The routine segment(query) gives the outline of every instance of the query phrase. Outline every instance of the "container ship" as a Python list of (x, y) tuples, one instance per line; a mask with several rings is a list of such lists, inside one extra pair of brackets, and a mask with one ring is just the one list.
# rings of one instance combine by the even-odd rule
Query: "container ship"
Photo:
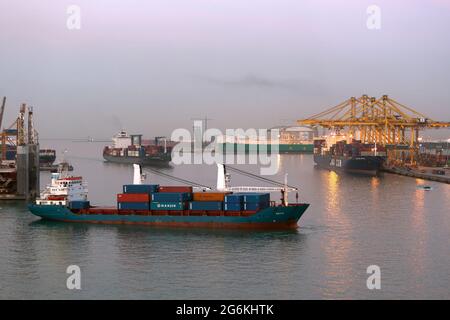
[[(373, 144), (364, 144), (359, 140), (351, 139), (351, 143), (348, 143), (345, 136), (336, 135), (332, 135), (330, 139), (314, 139), (314, 162), (320, 167), (332, 170), (358, 174), (374, 176), (378, 175), (382, 168), (386, 159), (386, 150), (384, 147)], [(334, 143), (329, 141), (334, 139)]]
[(277, 146), (274, 146), (275, 142), (271, 142), (270, 140), (262, 142), (248, 137), (242, 138), (235, 136), (223, 136), (218, 138), (218, 149), (223, 153), (260, 153), (258, 152), (270, 153), (278, 147), (277, 153), (290, 154), (309, 153), (313, 153), (314, 149), (313, 139), (316, 132), (312, 128), (303, 126), (296, 126), (290, 127), (284, 126), (282, 127), (276, 127), (268, 130), (267, 135), (269, 139), (272, 130), (279, 130), (279, 138), (277, 142)]
[(120, 133), (113, 137), (113, 146), (106, 146), (103, 151), (103, 157), (106, 161), (119, 163), (161, 166), (167, 165), (171, 160), (171, 153), (173, 145), (166, 141), (164, 137), (156, 137), (153, 142), (143, 143), (142, 135), (128, 135), (125, 131), (121, 131)]
[[(55, 162), (56, 158), (56, 151), (52, 149), (40, 149), (39, 152), (39, 163), (41, 167), (44, 166), (50, 166)], [(16, 160), (17, 151), (17, 147), (14, 145), (6, 145), (5, 148), (6, 148), (5, 153), (5, 160), (14, 161)], [(8, 133), (12, 133), (17, 132), (17, 130), (8, 130)]]
[[(112, 207), (106, 207), (92, 206), (87, 197), (87, 189), (83, 184), (81, 177), (63, 175), (59, 172), (52, 174), (51, 184), (43, 191), (39, 199), (28, 206), (31, 213), (44, 219), (69, 222), (77, 222), (111, 224), (131, 224), (166, 227), (242, 228), (251, 229), (287, 229), (296, 228), (298, 221), (310, 204), (302, 203), (288, 204), (285, 195), (283, 201), (278, 204), (270, 200), (270, 193), (258, 192), (235, 192), (223, 190), (211, 191), (195, 191), (193, 186), (165, 186), (154, 184), (143, 184), (142, 170), (139, 165), (135, 164), (133, 184), (123, 185), (122, 193), (117, 194), (117, 204)], [(224, 186), (224, 172), (219, 170), (218, 177), (218, 186)]]
[(56, 151), (52, 149), (40, 149), (39, 152), (39, 163), (41, 167), (44, 166), (52, 166), (56, 159)]

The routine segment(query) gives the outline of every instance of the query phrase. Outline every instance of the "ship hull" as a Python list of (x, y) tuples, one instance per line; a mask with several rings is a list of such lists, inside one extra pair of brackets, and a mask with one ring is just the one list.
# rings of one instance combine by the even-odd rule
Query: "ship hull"
[[(86, 213), (77, 213), (64, 206), (54, 205), (42, 205), (30, 204), (29, 209), (31, 213), (44, 219), (57, 221), (87, 223), (108, 224), (145, 225), (159, 227), (180, 227), (215, 228), (259, 229), (292, 229), (298, 227), (297, 222), (309, 206), (309, 204), (301, 204), (283, 207), (281, 206), (270, 207), (259, 211), (249, 216), (210, 216), (206, 214), (199, 216), (188, 215), (189, 211), (184, 211), (182, 215), (164, 215), (160, 214), (156, 215), (151, 211), (139, 214), (122, 214), (116, 209), (104, 209), (110, 214), (98, 214), (89, 212), (89, 208)], [(94, 208), (98, 212), (99, 208)]]
[(367, 175), (374, 176), (378, 175), (382, 167), (384, 161), (383, 157), (373, 156), (367, 156), (345, 157), (341, 156), (319, 155), (314, 155), (314, 160), (316, 164), (320, 167), (328, 169), (337, 171), (341, 171), (349, 173)]
[(55, 156), (44, 155), (40, 155), (39, 158), (39, 164), (42, 166), (49, 166), (53, 164), (55, 162), (56, 158)]
[(119, 156), (115, 156), (104, 154), (103, 157), (106, 161), (110, 162), (126, 164), (136, 164), (152, 166), (164, 166), (168, 165), (171, 160), (170, 157), (141, 157)]
[(271, 153), (273, 149), (276, 153), (287, 154), (292, 154), (313, 153), (314, 149), (314, 145), (305, 143), (306, 144), (286, 144), (280, 143), (278, 146), (278, 150), (272, 145), (269, 144), (262, 147), (258, 144), (238, 143), (222, 143), (219, 149), (224, 153), (243, 153), (247, 154), (252, 153), (256, 153), (260, 151), (266, 153)]

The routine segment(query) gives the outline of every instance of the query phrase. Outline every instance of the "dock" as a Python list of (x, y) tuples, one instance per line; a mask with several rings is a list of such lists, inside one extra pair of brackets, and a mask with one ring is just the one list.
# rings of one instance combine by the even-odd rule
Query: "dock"
[(427, 180), (439, 182), (450, 184), (450, 176), (447, 171), (446, 175), (441, 175), (435, 174), (428, 172), (422, 172), (421, 170), (417, 169), (413, 169), (399, 168), (393, 167), (391, 168), (384, 168), (383, 171), (386, 172), (406, 176)]
[(0, 148), (0, 200), (31, 200), (35, 198), (39, 192), (39, 149), (38, 136), (33, 123), (33, 107), (27, 107), (25, 103), (20, 106), (19, 113), (13, 124), (6, 128), (1, 128), (5, 106), (6, 97), (4, 97), (0, 111), (0, 133), (1, 137)]

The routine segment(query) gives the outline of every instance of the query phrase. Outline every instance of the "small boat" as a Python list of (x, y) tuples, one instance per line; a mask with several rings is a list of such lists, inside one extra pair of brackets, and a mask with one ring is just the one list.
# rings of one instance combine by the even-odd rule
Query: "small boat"
[(428, 191), (430, 191), (434, 189), (430, 186), (426, 185), (422, 186), (417, 186), (417, 189)]

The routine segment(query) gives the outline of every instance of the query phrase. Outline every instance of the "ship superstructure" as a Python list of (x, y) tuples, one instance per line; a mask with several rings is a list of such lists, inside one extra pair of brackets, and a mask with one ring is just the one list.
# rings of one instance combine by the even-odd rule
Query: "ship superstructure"
[(64, 206), (78, 202), (87, 202), (88, 191), (86, 183), (85, 185), (81, 176), (69, 176), (65, 170), (60, 170), (59, 172), (51, 173), (51, 183), (47, 185), (40, 195), (40, 198), (36, 199), (36, 204), (39, 205), (50, 205), (48, 206), (59, 205)]

